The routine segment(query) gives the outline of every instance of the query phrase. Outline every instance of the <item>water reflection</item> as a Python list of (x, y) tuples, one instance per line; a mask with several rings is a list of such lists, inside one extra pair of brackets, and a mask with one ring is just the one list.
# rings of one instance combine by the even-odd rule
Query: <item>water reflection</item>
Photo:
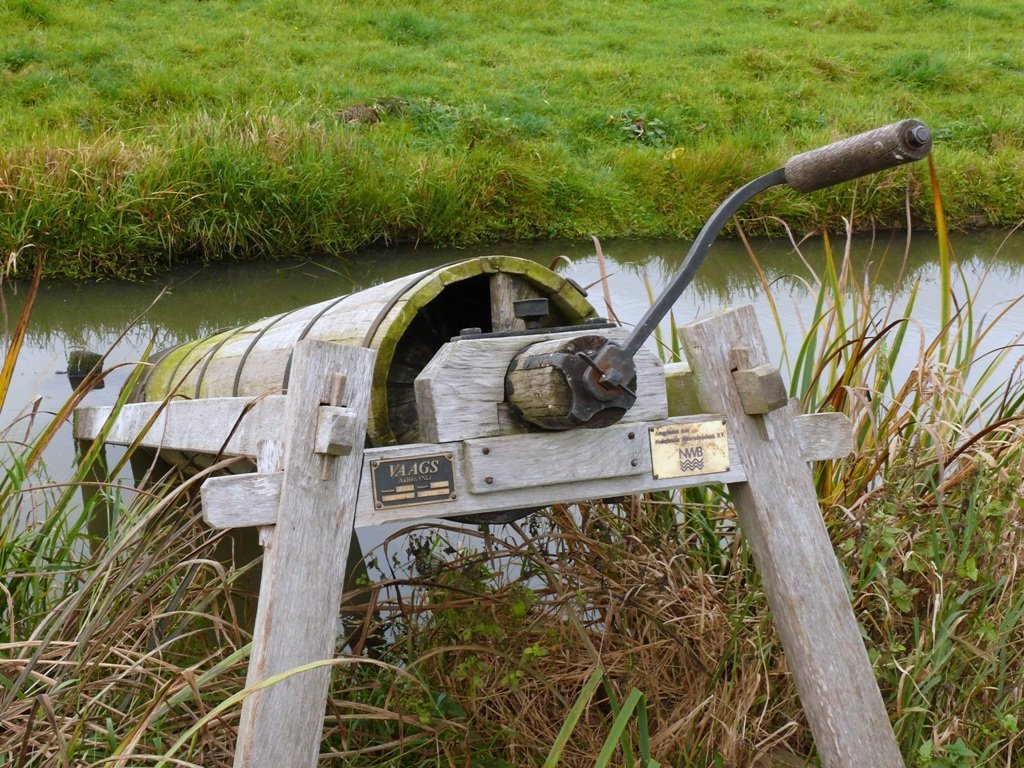
[[(589, 241), (550, 241), (526, 244), (497, 244), (482, 251), (386, 249), (366, 252), (349, 261), (184, 266), (150, 281), (137, 283), (46, 284), (42, 287), (0, 424), (5, 426), (28, 401), (40, 396), (43, 409), (53, 410), (64, 402), (70, 390), (66, 376), (67, 354), (72, 348), (107, 352), (106, 365), (140, 359), (149, 345), (156, 349), (300, 306), (358, 290), (389, 279), (483, 253), (505, 253), (551, 265), (583, 285), (593, 285), (600, 279), (593, 246)], [(915, 282), (922, 285), (913, 321), (928, 332), (938, 325), (938, 251), (934, 235), (915, 234), (908, 244), (905, 232), (856, 237), (850, 245), (855, 273), (870, 281), (879, 300), (906, 293)], [(776, 353), (781, 356), (783, 341), (776, 338), (762, 279), (747, 248), (738, 240), (717, 242), (696, 280), (672, 311), (679, 323), (730, 304), (753, 303)], [(659, 292), (679, 266), (690, 243), (677, 240), (616, 240), (603, 242), (609, 270), (608, 281), (616, 315), (626, 324), (636, 321), (649, 306), (649, 291)], [(976, 312), (991, 312), (1024, 293), (1024, 239), (998, 230), (958, 236), (954, 244), (963, 282), (957, 293), (976, 292)], [(787, 241), (755, 241), (751, 247), (781, 309), (784, 338), (803, 338), (801, 318), (809, 315), (815, 297), (806, 287), (825, 262), (825, 244), (819, 236), (802, 243), (799, 253)], [(10, 284), (3, 286), (4, 336), (6, 340), (24, 300), (25, 285)], [(989, 339), (989, 349), (1014, 342), (1024, 311), (1016, 311)], [(88, 404), (110, 404), (130, 371), (123, 367), (112, 376), (106, 389), (89, 394)], [(591, 301), (604, 313), (600, 289), (591, 291)], [(838, 259), (847, 243), (837, 239), (831, 243)]]
[[(393, 249), (366, 252), (347, 262), (232, 263), (179, 268), (170, 273), (140, 283), (45, 283), (34, 310), (27, 340), (34, 346), (88, 347), (102, 341), (113, 341), (135, 317), (140, 317), (137, 334), (154, 336), (159, 346), (211, 334), (217, 330), (353, 291), (408, 274), (477, 255), (501, 253), (529, 259), (592, 283), (599, 278), (591, 242), (544, 241), (539, 243), (496, 244), (481, 252), (446, 249), (415, 250)], [(883, 296), (905, 290), (919, 279), (927, 285), (937, 280), (937, 245), (933, 235), (915, 234), (908, 245), (905, 232), (855, 237), (850, 252), (855, 271), (869, 278)], [(614, 281), (613, 298), (629, 304), (638, 297), (646, 304), (645, 277), (656, 291), (670, 279), (686, 254), (688, 241), (632, 239), (603, 242), (606, 257), (626, 279)], [(723, 306), (756, 298), (763, 290), (749, 251), (739, 239), (717, 242), (681, 306)], [(957, 259), (971, 278), (990, 268), (996, 281), (1011, 289), (1021, 285), (1024, 256), (1020, 238), (998, 230), (959, 235), (954, 242)], [(799, 254), (788, 241), (755, 240), (750, 247), (770, 280), (806, 280), (824, 265), (825, 242), (816, 235), (801, 242)], [(15, 283), (3, 287), (6, 316), (4, 333), (21, 308), (26, 286)], [(831, 241), (836, 258), (842, 257), (845, 240)]]

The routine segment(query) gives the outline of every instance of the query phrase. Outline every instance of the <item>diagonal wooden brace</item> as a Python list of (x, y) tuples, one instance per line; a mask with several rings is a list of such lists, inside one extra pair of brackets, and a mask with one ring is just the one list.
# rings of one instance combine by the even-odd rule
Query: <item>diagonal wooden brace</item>
[(809, 469), (797, 451), (796, 409), (793, 405), (750, 416), (731, 373), (736, 369), (736, 350), (743, 350), (747, 370), (768, 364), (764, 343), (751, 306), (717, 313), (680, 328), (680, 335), (696, 381), (702, 407), (726, 415), (738, 455), (746, 470), (746, 481), (729, 483), (742, 532), (751, 548), (796, 686), (825, 768), (900, 768), (904, 767), (851, 604), (844, 574), (834, 554), (821, 514)]

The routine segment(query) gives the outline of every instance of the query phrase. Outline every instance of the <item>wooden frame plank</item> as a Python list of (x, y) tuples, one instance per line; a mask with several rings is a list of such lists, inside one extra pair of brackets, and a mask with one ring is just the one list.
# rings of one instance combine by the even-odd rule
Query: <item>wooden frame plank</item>
[(747, 481), (730, 485), (742, 533), (752, 551), (802, 704), (825, 768), (900, 768), (904, 767), (849, 598), (844, 574), (837, 560), (822, 519), (810, 471), (801, 458), (788, 448), (798, 443), (793, 404), (755, 417), (747, 415), (731, 375), (735, 351), (743, 349), (751, 367), (768, 363), (764, 342), (751, 306), (718, 313), (681, 327), (680, 337), (696, 379), (703, 407), (726, 413)]
[[(747, 478), (741, 455), (730, 440), (731, 464), (729, 473), (662, 480), (653, 480), (649, 449), (640, 451), (641, 463), (633, 474), (601, 477), (592, 472), (581, 473), (581, 463), (571, 454), (549, 455), (543, 472), (533, 469), (514, 487), (476, 493), (463, 481), (467, 474), (463, 444), (418, 444), (369, 449), (364, 452), (355, 526), (359, 527), (530, 507), (540, 507), (589, 499), (611, 498), (648, 491), (676, 489), (714, 483), (741, 482)], [(458, 484), (457, 498), (443, 503), (413, 505), (394, 509), (378, 509), (374, 506), (369, 464), (374, 461), (408, 458), (451, 452)], [(202, 487), (203, 513), (207, 523), (216, 528), (226, 528), (275, 524), (281, 481), (281, 475), (248, 474), (209, 478)], [(805, 461), (845, 456), (851, 451), (852, 437), (848, 419), (841, 414), (818, 414), (797, 417), (796, 426)], [(469, 442), (481, 448), (490, 446), (499, 455), (520, 452), (520, 446), (559, 435), (531, 433), (527, 435), (498, 437)], [(632, 429), (638, 431), (666, 424), (701, 422), (717, 417), (711, 415), (698, 415), (633, 425)], [(576, 432), (585, 435), (593, 451), (605, 450), (603, 435), (608, 429)], [(611, 436), (610, 442), (619, 443), (622, 436)], [(559, 483), (560, 472), (567, 474)]]
[[(123, 406), (106, 441), (110, 444), (129, 445), (138, 438), (141, 446), (197, 453), (256, 456), (260, 440), (280, 437), (286, 396), (270, 395), (262, 398), (219, 398), (136, 403)], [(814, 461), (841, 458), (852, 453), (855, 447), (849, 417), (839, 413), (796, 415), (796, 427), (804, 461)], [(79, 408), (75, 413), (74, 437), (80, 440), (94, 439), (114, 410), (109, 406)], [(321, 448), (328, 448), (327, 432), (318, 437)], [(629, 421), (612, 428), (631, 425), (643, 429), (643, 423)], [(580, 431), (591, 436), (600, 434), (602, 430)], [(450, 450), (450, 444), (439, 444), (436, 450)], [(522, 432), (533, 435), (549, 435), (553, 433)]]
[[(355, 506), (372, 386), (373, 350), (309, 340), (296, 344), (292, 375), (282, 427), (288, 438), (285, 448), (278, 521), (267, 543), (247, 683), (248, 687), (311, 663), (335, 656), (336, 620), (355, 515)], [(314, 768), (318, 758), (330, 671), (327, 666), (286, 675), (269, 687), (254, 691), (243, 703), (234, 762), (235, 768)], [(344, 455), (321, 455), (314, 452), (318, 411), (324, 405), (345, 405), (360, 437)], [(339, 377), (347, 378), (347, 389), (337, 385)]]
[[(128, 404), (121, 408), (106, 440), (110, 444), (130, 445), (138, 438), (141, 446), (213, 454), (256, 456), (262, 439), (280, 439), (285, 411), (286, 396), (269, 395), (264, 397), (230, 397), (189, 400), (152, 401)], [(94, 439), (114, 412), (111, 406), (77, 408), (74, 419), (74, 435), (76, 439)]]

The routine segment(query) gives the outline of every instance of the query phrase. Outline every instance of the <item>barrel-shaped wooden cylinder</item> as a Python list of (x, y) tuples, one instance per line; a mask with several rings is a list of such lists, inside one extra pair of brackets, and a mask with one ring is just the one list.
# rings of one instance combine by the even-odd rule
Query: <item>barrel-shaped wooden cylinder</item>
[(485, 332), (511, 331), (522, 327), (522, 320), (515, 317), (513, 301), (531, 298), (549, 299), (549, 315), (540, 321), (542, 328), (575, 325), (594, 317), (596, 312), (576, 285), (535, 262), (506, 256), (491, 256), (472, 259), (414, 274), (355, 293), (267, 318), (162, 352), (145, 379), (136, 400), (161, 400), (169, 395), (193, 398), (260, 395), (287, 391), (293, 348), (298, 341), (309, 338), (363, 346), (377, 350), (368, 437), (372, 445), (418, 442), (419, 430), (414, 388), (415, 378), (443, 344), (467, 328), (478, 328)]

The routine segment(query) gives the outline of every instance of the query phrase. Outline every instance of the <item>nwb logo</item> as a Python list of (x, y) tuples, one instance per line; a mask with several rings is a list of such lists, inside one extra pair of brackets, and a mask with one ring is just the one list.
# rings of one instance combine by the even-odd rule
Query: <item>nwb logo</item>
[(695, 472), (704, 470), (704, 450), (702, 446), (696, 446), (678, 449), (680, 469), (684, 472)]

